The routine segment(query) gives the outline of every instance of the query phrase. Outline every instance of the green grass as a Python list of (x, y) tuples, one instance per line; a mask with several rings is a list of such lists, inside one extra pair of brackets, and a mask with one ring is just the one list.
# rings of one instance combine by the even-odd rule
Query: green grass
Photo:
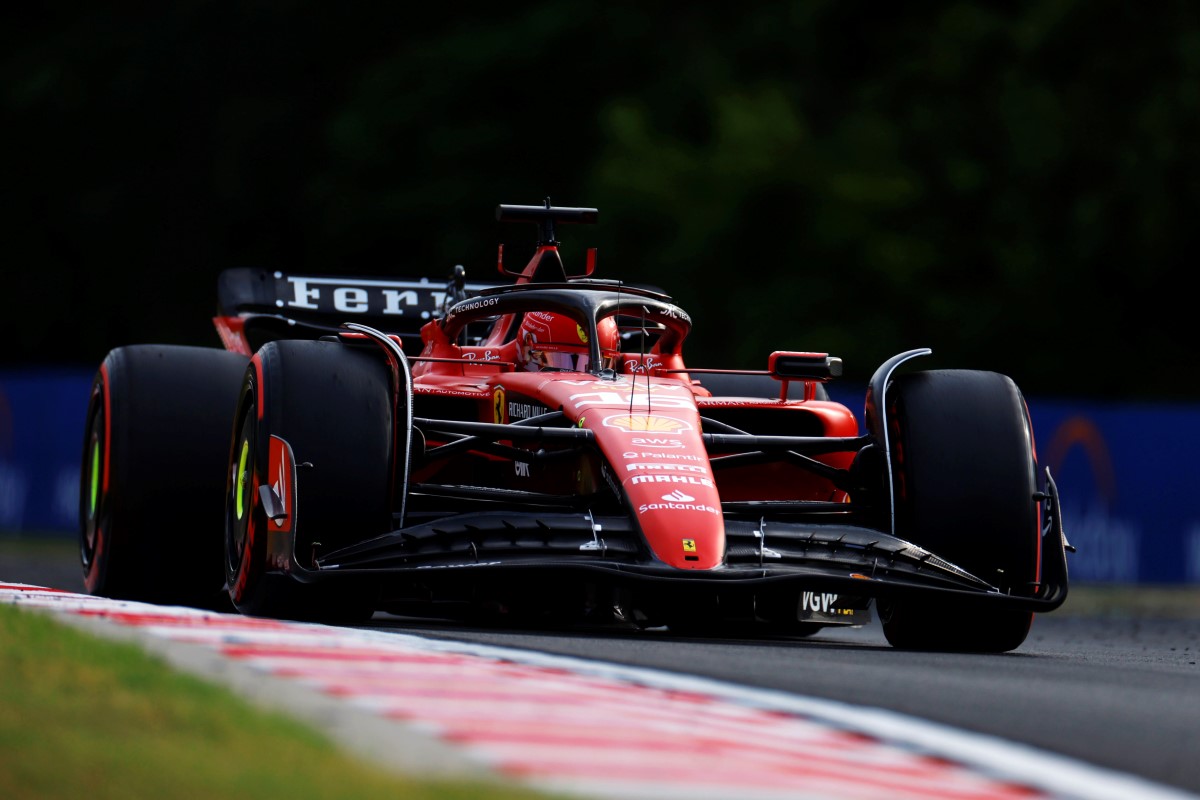
[(221, 688), (176, 672), (135, 645), (95, 638), (42, 614), (0, 603), (0, 798), (77, 798), (127, 800), (138, 798), (220, 798), (224, 800), (334, 798), (501, 799), (543, 797), (531, 790), (516, 787), (412, 780), (346, 755), (319, 734), (284, 715), (262, 711)]

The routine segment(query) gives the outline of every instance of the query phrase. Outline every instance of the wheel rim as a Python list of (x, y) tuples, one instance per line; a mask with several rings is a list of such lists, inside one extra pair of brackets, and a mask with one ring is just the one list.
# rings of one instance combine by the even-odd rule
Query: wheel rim
[(105, 441), (104, 437), (105, 421), (101, 390), (97, 386), (91, 401), (88, 442), (81, 480), (80, 515), (82, 526), (81, 557), (85, 574), (92, 568), (99, 545), (100, 527), (100, 517), (103, 505), (103, 468), (105, 456)]
[(249, 403), (242, 419), (238, 441), (231, 464), (229, 497), (227, 562), (233, 575), (239, 573), (246, 558), (252, 509), (253, 475), (254, 465), (252, 440), (254, 433), (254, 405)]
[(249, 442), (243, 437), (237, 470), (235, 496), (234, 502), (237, 521), (241, 523), (247, 512), (245, 505), (245, 488), (248, 480), (247, 467), (249, 456)]
[(85, 479), (87, 483), (85, 502), (86, 506), (84, 520), (84, 561), (85, 565), (90, 563), (96, 548), (97, 524), (97, 515), (100, 499), (99, 495), (101, 483), (100, 479), (101, 445), (97, 437), (93, 434)]
[(90, 486), (88, 515), (89, 519), (94, 519), (98, 503), (99, 482), (100, 445), (97, 439), (93, 436), (91, 462), (90, 471), (91, 475)]
[(258, 501), (256, 495), (259, 479), (260, 460), (265, 454), (258, 444), (259, 430), (257, 384), (249, 377), (243, 388), (243, 392), (235, 422), (237, 437), (230, 452), (226, 490), (225, 537), (227, 593), (236, 608), (247, 613), (254, 604), (263, 568), (262, 560), (265, 541), (257, 531)]

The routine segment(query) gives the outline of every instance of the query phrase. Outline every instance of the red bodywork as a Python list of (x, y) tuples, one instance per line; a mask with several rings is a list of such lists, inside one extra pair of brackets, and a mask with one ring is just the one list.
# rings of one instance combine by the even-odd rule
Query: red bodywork
[[(715, 476), (701, 434), (700, 414), (703, 409), (726, 406), (789, 409), (818, 418), (825, 436), (850, 437), (859, 434), (855, 416), (841, 404), (815, 400), (716, 399), (685, 372), (678, 338), (666, 352), (656, 346), (646, 353), (622, 353), (613, 378), (581, 373), (545, 373), (516, 371), (516, 342), (504, 338), (514, 321), (503, 317), (494, 322), (492, 334), (480, 346), (459, 346), (448, 339), (442, 320), (432, 321), (422, 328), (423, 350), (412, 361), (414, 395), (477, 397), (481, 422), (510, 423), (510, 409), (530, 405), (562, 412), (576, 427), (591, 429), (612, 475), (589, 475), (585, 465), (575, 465), (578, 493), (595, 491), (589, 481), (608, 479), (619, 483), (630, 510), (655, 556), (669, 566), (693, 571), (720, 568), (726, 548), (721, 501), (774, 495), (804, 500), (843, 501), (846, 495), (830, 483), (786, 464), (725, 469)], [(531, 273), (547, 258), (557, 258), (556, 247), (541, 245), (516, 283), (528, 283)], [(847, 469), (852, 455), (843, 453), (819, 457), (830, 466)], [(811, 385), (804, 397), (814, 397)]]

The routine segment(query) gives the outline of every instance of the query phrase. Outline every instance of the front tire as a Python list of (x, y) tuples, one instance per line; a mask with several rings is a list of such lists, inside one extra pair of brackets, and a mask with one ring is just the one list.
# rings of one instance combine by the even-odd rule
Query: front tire
[[(342, 623), (366, 620), (373, 612), (373, 601), (364, 585), (312, 579), (313, 556), (391, 530), (390, 490), (395, 421), (391, 381), (381, 356), (332, 342), (284, 339), (263, 346), (245, 372), (229, 460), (225, 522), (225, 564), (230, 600), (240, 612), (252, 615)], [(287, 517), (272, 520), (264, 504), (262, 486), (275, 493)]]
[[(1039, 577), (1040, 533), (1036, 466), (1032, 429), (1024, 399), (1012, 379), (990, 371), (944, 370), (913, 373), (896, 378), (888, 391), (888, 417), (897, 535), (959, 566), (1009, 594), (1031, 597)], [(912, 649), (997, 652), (1013, 650), (1025, 640), (1032, 622), (1032, 612), (1011, 610), (980, 600), (906, 597), (881, 601), (879, 611), (884, 634), (893, 646)]]
[(224, 486), (224, 465), (240, 381), (247, 360), (244, 356), (212, 348), (139, 344), (111, 350), (94, 377), (86, 418), (80, 496), (80, 554), (85, 590), (93, 595), (155, 603), (227, 609), (223, 601), (220, 532)]

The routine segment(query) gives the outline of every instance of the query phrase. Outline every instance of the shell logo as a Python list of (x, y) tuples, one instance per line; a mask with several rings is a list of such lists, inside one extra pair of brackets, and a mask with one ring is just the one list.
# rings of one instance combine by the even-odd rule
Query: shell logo
[(612, 427), (629, 432), (648, 433), (678, 433), (691, 430), (691, 426), (686, 422), (672, 418), (653, 415), (626, 415), (611, 416), (604, 419), (603, 424), (607, 427)]

